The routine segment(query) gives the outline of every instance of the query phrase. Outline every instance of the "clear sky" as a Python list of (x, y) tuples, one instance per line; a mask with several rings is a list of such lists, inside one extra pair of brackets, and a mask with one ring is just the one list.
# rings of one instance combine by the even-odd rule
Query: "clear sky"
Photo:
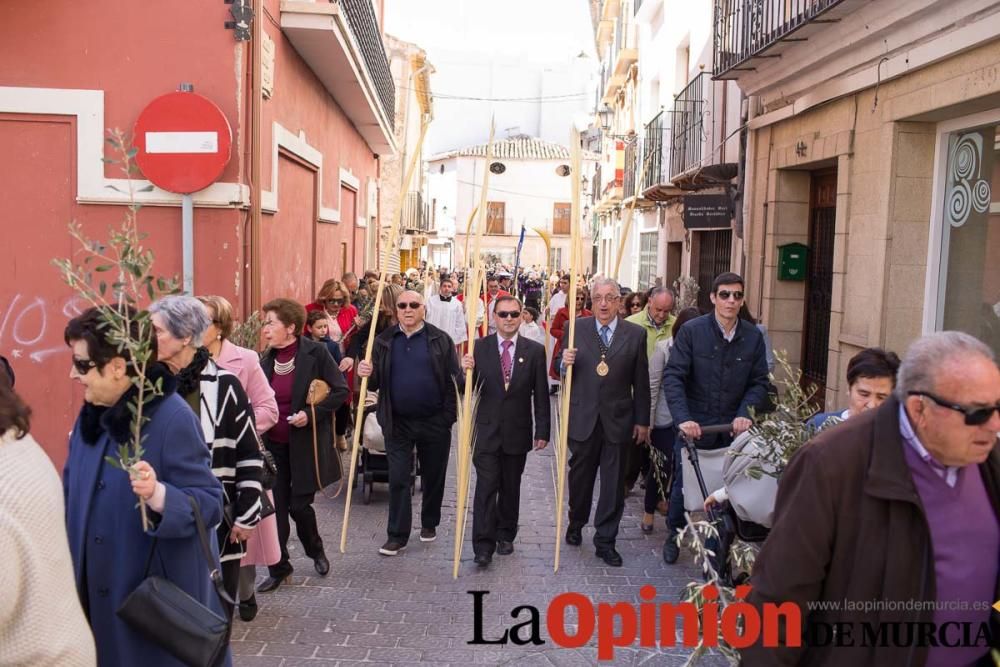
[(594, 42), (587, 0), (385, 0), (385, 30), (398, 38), (418, 44), (427, 51), (432, 61), (434, 53), (439, 50), (492, 53), (498, 58), (515, 58), (523, 61), (562, 62), (582, 51), (594, 56)]

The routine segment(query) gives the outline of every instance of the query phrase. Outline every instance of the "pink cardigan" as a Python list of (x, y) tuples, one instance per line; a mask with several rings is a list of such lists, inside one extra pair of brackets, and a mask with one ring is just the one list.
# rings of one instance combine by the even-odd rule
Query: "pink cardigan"
[(223, 340), (216, 362), (222, 368), (235, 374), (244, 388), (253, 408), (257, 433), (262, 434), (274, 426), (278, 419), (278, 409), (274, 393), (259, 363), (260, 356), (252, 350), (238, 346), (227, 340)]

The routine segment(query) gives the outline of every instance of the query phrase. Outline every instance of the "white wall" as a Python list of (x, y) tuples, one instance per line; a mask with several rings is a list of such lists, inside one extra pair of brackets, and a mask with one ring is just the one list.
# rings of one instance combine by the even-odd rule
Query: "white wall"
[[(571, 199), (571, 176), (562, 177), (556, 174), (556, 169), (560, 164), (568, 164), (568, 160), (503, 160), (507, 170), (502, 175), (490, 174), (488, 201), (505, 202), (505, 234), (483, 236), (482, 250), (516, 247), (522, 222), (527, 228), (521, 266), (544, 263), (544, 246), (538, 235), (531, 231), (531, 227), (540, 227), (551, 233), (554, 204), (558, 202), (570, 203)], [(456, 263), (465, 265), (464, 249), (465, 239), (464, 233), (470, 214), (480, 201), (484, 162), (482, 158), (460, 157), (428, 162), (427, 175), (428, 196), (436, 200), (439, 218), (444, 205), (448, 207), (448, 216), (455, 218)], [(554, 248), (563, 248), (564, 265), (568, 261), (569, 235), (553, 237)], [(584, 227), (585, 264), (589, 264), (590, 227), (588, 223)], [(589, 180), (593, 172), (593, 162), (584, 161), (584, 171)], [(440, 173), (441, 164), (445, 167), (444, 174)]]

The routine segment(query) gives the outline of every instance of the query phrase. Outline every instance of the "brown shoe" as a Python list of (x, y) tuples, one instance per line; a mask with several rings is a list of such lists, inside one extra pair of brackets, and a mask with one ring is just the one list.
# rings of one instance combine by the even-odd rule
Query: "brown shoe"
[(348, 444), (346, 438), (346, 436), (342, 435), (337, 435), (336, 438), (336, 446), (339, 451), (348, 451)]
[(650, 534), (653, 532), (654, 520), (654, 514), (644, 513), (641, 524), (641, 531), (645, 534)]

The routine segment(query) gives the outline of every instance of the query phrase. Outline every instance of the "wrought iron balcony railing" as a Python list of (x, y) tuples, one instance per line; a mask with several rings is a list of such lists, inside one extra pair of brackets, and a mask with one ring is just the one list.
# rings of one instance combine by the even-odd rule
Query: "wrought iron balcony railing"
[(395, 104), (394, 84), (390, 71), (389, 64), (373, 5), (372, 0), (339, 0), (344, 9), (350, 29), (362, 53), (366, 67), (377, 89), (379, 100), (390, 126), (394, 128)]
[(753, 57), (762, 55), (769, 47), (787, 38), (789, 34), (808, 23), (820, 20), (823, 13), (841, 3), (844, 0), (715, 0), (714, 15), (714, 76), (718, 79), (731, 70), (736, 70)]
[(700, 73), (675, 97), (672, 116), (673, 130), (671, 134), (670, 167), (669, 173), (671, 182), (675, 180), (677, 176), (698, 165), (702, 159), (703, 144), (705, 139), (704, 114), (706, 103), (705, 99), (704, 82), (707, 77), (707, 73)]
[(662, 110), (645, 126), (643, 168), (644, 172), (643, 181), (643, 190), (648, 189), (666, 182), (670, 179), (665, 173), (664, 167), (669, 163), (669, 144), (667, 140), (669, 128), (665, 124), (666, 112)]
[(633, 141), (626, 141), (624, 155), (623, 196), (625, 199), (635, 196), (636, 192), (637, 171), (639, 163), (640, 148), (638, 144), (638, 138)]
[(412, 232), (426, 232), (430, 230), (430, 208), (429, 204), (425, 202), (420, 192), (410, 192), (406, 194), (404, 203), (402, 219), (402, 230)]

